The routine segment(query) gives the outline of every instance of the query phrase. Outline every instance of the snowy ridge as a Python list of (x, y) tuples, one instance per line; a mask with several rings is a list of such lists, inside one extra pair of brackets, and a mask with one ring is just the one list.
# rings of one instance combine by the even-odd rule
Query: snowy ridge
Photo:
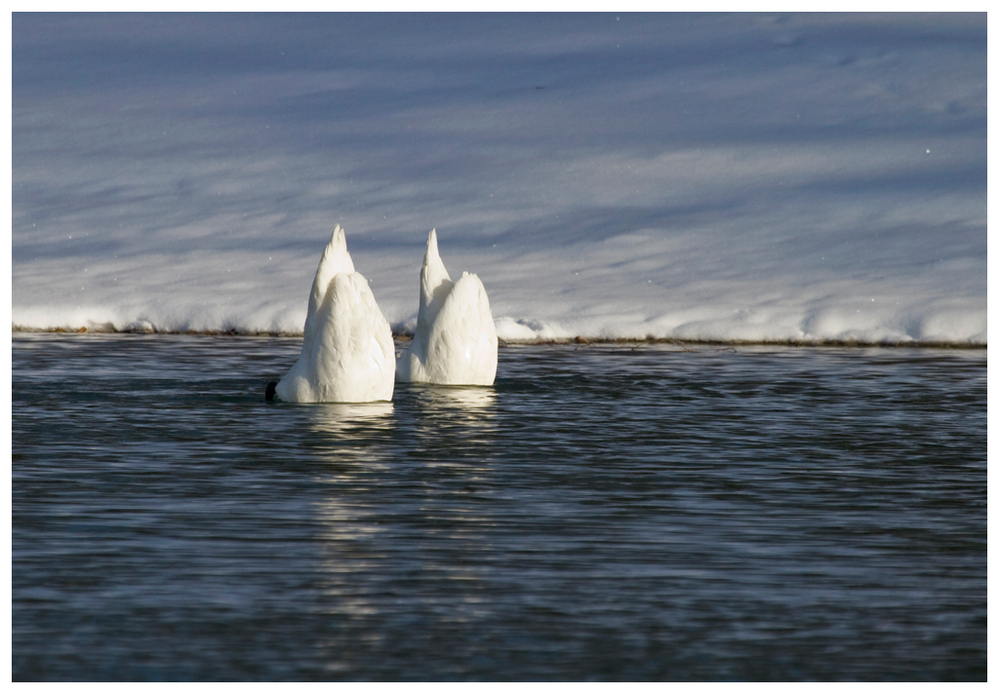
[[(985, 313), (972, 302), (941, 302), (937, 308), (909, 314), (873, 307), (819, 310), (808, 316), (790, 310), (757, 314), (717, 308), (692, 309), (642, 320), (617, 316), (580, 317), (574, 320), (542, 320), (522, 317), (494, 316), (499, 340), (509, 343), (548, 341), (570, 341), (582, 338), (591, 342), (604, 341), (669, 340), (692, 342), (759, 343), (962, 346), (986, 347), (987, 339)], [(258, 307), (226, 315), (220, 311), (193, 312), (186, 316), (179, 312), (127, 314), (110, 309), (86, 308), (64, 311), (48, 309), (16, 309), (12, 329), (16, 331), (185, 333), (301, 336), (305, 311), (289, 311), (274, 307)], [(411, 336), (416, 317), (390, 324), (396, 336)]]

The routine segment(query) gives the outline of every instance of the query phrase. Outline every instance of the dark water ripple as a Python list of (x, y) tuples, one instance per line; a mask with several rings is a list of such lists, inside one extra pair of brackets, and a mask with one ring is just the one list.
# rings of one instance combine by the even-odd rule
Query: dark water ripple
[(264, 404), (263, 385), (286, 370), (298, 354), (299, 340), (221, 337), (16, 335), (13, 340), (12, 505), (12, 660), (14, 680), (228, 679), (583, 680), (983, 680), (986, 675), (986, 351), (747, 348), (685, 352), (673, 346), (545, 346), (504, 348), (492, 390), (398, 385), (392, 405), (308, 405)]

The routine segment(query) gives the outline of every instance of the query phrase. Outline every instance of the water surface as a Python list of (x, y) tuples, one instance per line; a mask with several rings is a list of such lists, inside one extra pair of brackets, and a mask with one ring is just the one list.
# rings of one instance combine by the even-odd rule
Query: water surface
[(12, 391), (12, 663), (14, 680), (308, 680), (730, 680), (983, 680), (986, 676), (986, 352), (977, 350), (694, 347), (671, 345), (502, 347), (494, 388), (453, 388), (398, 384), (392, 404), (296, 405), (263, 402), (264, 384), (289, 369), (302, 339), (219, 337), (14, 334)]

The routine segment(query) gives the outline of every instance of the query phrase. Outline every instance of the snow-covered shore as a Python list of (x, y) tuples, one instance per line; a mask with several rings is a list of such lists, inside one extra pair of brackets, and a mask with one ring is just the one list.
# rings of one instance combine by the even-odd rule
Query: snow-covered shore
[(13, 21), (13, 149), (12, 326), (17, 329), (301, 334), (310, 282), (333, 224), (344, 225), (352, 256), (397, 334), (414, 325), (423, 242), (435, 226), (447, 267), (475, 272), (486, 284), (501, 340), (619, 340), (986, 345), (986, 15), (273, 15), (15, 15)]

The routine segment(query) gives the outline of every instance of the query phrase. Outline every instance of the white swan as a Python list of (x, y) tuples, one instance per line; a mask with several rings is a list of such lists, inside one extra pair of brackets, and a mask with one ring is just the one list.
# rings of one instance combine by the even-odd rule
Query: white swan
[(362, 274), (355, 272), (353, 263), (347, 250), (344, 230), (337, 224), (319, 263), (309, 300), (301, 355), (285, 377), (274, 386), (274, 394), (281, 400), (291, 402), (366, 402), (391, 400), (394, 386), (395, 358), (394, 345), (389, 324), (379, 309), (368, 283)]
[(458, 385), (490, 385), (494, 383), (497, 367), (497, 334), (486, 291), (480, 279), (474, 274), (466, 272), (453, 284), (439, 254), (435, 229), (430, 231), (421, 274), (420, 300), (417, 325), (412, 342), (397, 361), (396, 376), (399, 381), (423, 382)]

